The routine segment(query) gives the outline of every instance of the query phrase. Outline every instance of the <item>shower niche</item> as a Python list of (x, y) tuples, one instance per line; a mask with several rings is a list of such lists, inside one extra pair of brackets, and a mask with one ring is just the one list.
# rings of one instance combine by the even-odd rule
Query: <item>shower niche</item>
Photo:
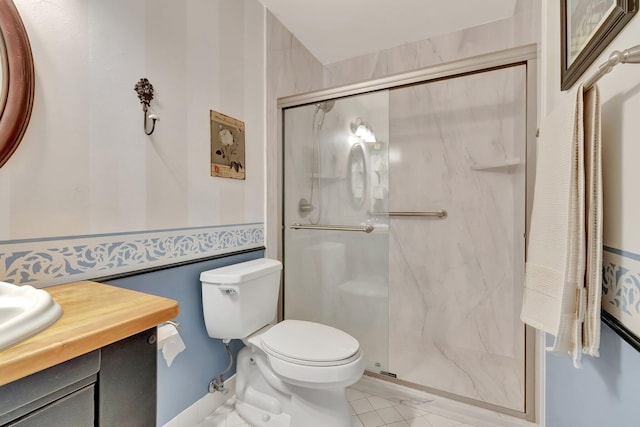
[[(345, 88), (346, 97), (335, 89), (327, 109), (327, 94), (320, 93), (281, 101), (283, 133), (283, 251), (285, 259), (283, 317), (321, 322), (340, 328), (360, 340), (369, 373), (391, 381), (525, 418), (532, 405), (532, 382), (526, 365), (534, 360), (527, 357), (525, 325), (519, 320), (525, 256), (528, 138), (527, 116), (532, 114), (527, 95), (531, 63), (506, 59), (502, 66), (483, 67), (480, 62), (475, 71), (460, 73), (452, 66), (448, 76), (431, 79), (427, 70), (422, 80), (416, 78), (409, 84), (372, 84), (376, 89), (353, 94), (353, 88)], [(302, 230), (288, 227), (294, 223), (305, 225)], [(502, 167), (481, 167), (477, 165), (509, 165)], [(306, 203), (302, 213), (300, 200)]]

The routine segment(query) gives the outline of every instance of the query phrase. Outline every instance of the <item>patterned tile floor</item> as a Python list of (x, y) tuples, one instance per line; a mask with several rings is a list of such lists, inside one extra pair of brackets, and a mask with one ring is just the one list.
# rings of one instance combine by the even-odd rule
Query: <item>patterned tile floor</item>
[[(475, 427), (468, 424), (401, 404), (373, 395), (353, 389), (347, 389), (347, 395), (352, 411), (352, 427)], [(233, 409), (234, 398), (232, 398), (210, 415), (196, 427), (251, 427)]]

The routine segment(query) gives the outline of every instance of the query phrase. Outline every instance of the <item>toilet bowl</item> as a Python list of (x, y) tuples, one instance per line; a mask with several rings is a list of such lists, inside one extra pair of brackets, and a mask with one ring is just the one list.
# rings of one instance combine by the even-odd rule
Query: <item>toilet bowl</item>
[(347, 386), (353, 384), (353, 378), (358, 378), (362, 372), (362, 354), (358, 341), (347, 333), (332, 327), (317, 323), (295, 320), (286, 320), (268, 329), (258, 337), (253, 337), (248, 340), (250, 344), (258, 346), (267, 354), (272, 368), (276, 374), (286, 379), (287, 382), (301, 386), (318, 387), (342, 385)]
[(205, 324), (210, 337), (226, 339), (242, 339), (246, 346), (238, 353), (236, 385), (236, 410), (247, 421), (256, 427), (351, 427), (351, 421), (345, 388), (359, 380), (364, 371), (364, 360), (358, 341), (344, 331), (322, 324), (298, 320), (288, 320), (278, 323), (274, 322), (279, 286), (281, 263), (271, 259), (259, 259), (201, 273)]

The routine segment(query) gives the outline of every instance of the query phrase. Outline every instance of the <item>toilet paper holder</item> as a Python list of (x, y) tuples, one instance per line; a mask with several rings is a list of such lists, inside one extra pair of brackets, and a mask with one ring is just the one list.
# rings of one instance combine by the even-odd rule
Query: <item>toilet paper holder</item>
[(158, 350), (161, 351), (167, 365), (167, 367), (171, 367), (173, 361), (178, 354), (184, 351), (186, 347), (179, 333), (180, 323), (170, 320), (159, 325), (157, 329), (157, 340), (156, 345)]
[(176, 329), (180, 329), (181, 326), (180, 323), (172, 320), (167, 320), (169, 321), (165, 321), (161, 326), (167, 324), (174, 326)]
[(150, 344), (154, 344), (158, 343), (159, 339), (158, 332), (162, 326), (167, 325), (171, 325), (175, 327), (176, 331), (180, 329), (181, 326), (180, 323), (170, 320), (157, 325), (156, 331), (157, 330), (156, 334), (152, 334), (148, 339), (147, 342)]

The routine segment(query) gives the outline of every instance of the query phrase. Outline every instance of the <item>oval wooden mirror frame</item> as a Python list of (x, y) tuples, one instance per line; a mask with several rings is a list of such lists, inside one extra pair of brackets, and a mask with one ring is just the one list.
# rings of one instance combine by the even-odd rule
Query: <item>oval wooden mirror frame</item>
[(4, 44), (6, 56), (5, 58), (7, 75), (3, 75), (3, 79), (8, 79), (5, 105), (4, 109), (0, 110), (0, 168), (4, 165), (17, 148), (27, 128), (33, 106), (35, 79), (34, 67), (31, 49), (27, 34), (19, 14), (12, 0), (0, 0), (0, 31)]

